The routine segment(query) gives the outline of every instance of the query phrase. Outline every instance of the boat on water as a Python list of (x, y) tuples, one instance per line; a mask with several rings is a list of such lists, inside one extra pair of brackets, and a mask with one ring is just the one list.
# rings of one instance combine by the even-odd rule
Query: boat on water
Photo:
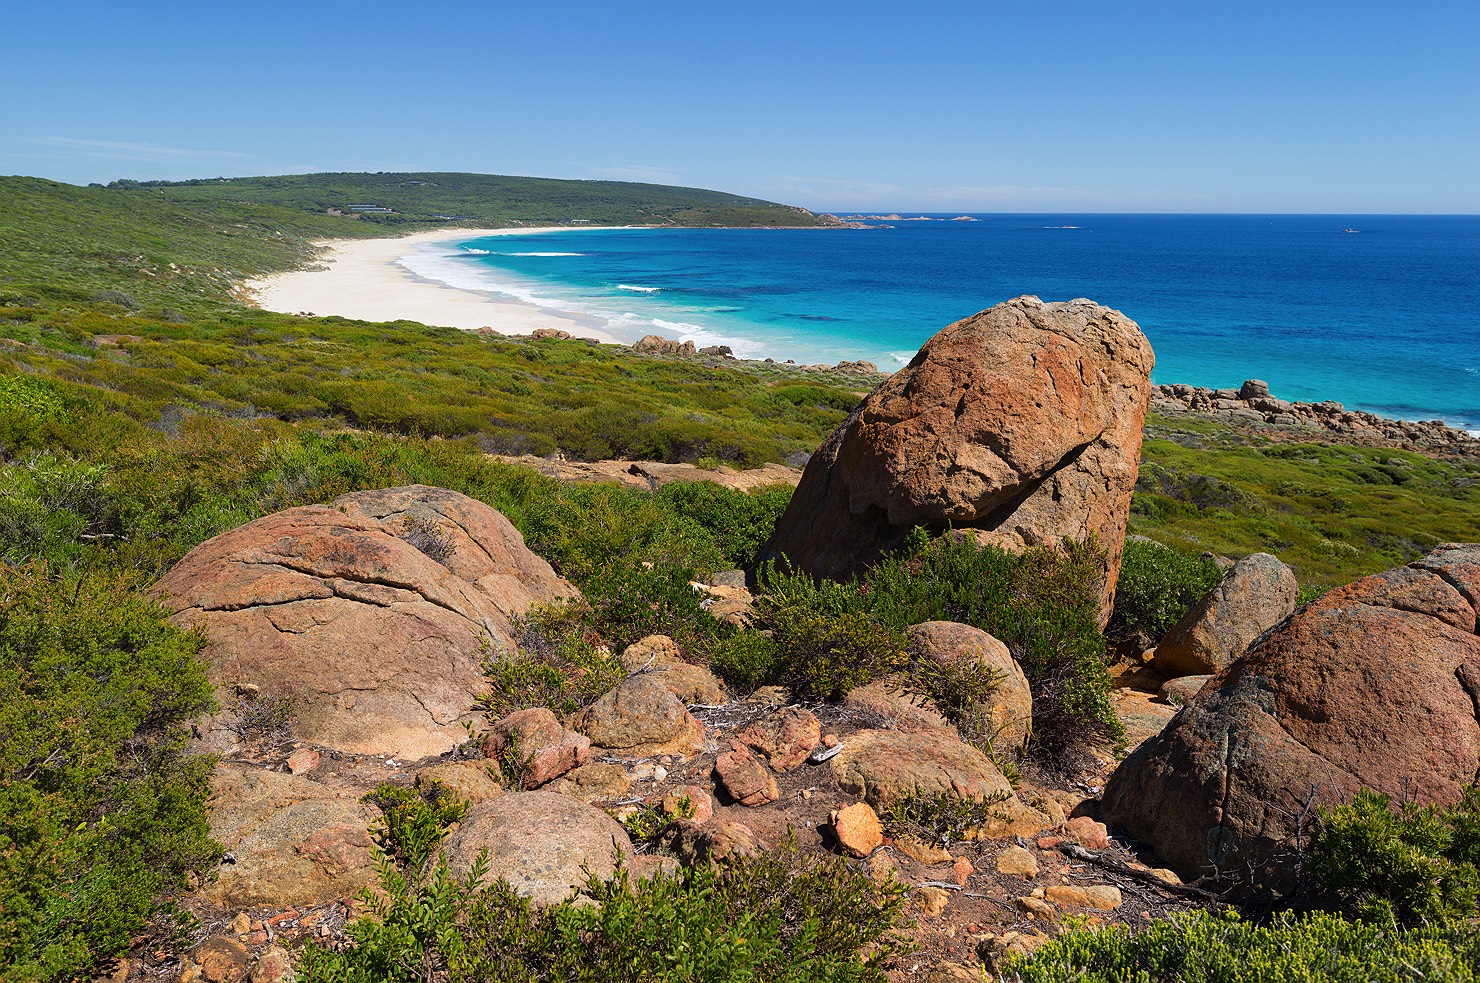
[(1342, 230), (1343, 233), (1358, 233), (1362, 230), (1352, 228), (1347, 228)]

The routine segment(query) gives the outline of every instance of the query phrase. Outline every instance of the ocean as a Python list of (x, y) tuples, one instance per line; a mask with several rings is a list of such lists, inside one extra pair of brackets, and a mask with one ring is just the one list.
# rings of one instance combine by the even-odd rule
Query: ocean
[(864, 359), (888, 371), (900, 367), (940, 327), (1022, 293), (1056, 301), (1084, 296), (1121, 311), (1139, 323), (1157, 352), (1154, 381), (1234, 388), (1247, 378), (1264, 379), (1277, 397), (1305, 401), (1333, 400), (1382, 415), (1480, 429), (1480, 216), (974, 215), (972, 222), (926, 213), (932, 221), (891, 221), (869, 230), (581, 229), (453, 242), (401, 260), (421, 277), (508, 295), (548, 308), (576, 313), (622, 338), (654, 333), (707, 345), (728, 344), (738, 356), (814, 363)]

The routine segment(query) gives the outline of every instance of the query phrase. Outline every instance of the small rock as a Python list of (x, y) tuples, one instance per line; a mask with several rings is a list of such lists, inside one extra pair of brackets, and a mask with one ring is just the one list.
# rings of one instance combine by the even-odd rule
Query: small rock
[(869, 877), (875, 884), (886, 885), (896, 880), (896, 868), (894, 862), (887, 852), (877, 851), (870, 855), (865, 862), (866, 869)]
[(453, 873), (463, 877), (486, 850), (488, 879), (505, 878), (517, 892), (541, 906), (560, 903), (585, 883), (590, 872), (608, 878), (614, 874), (618, 861), (634, 854), (627, 831), (615, 820), (593, 807), (547, 791), (511, 792), (473, 807), (442, 847)]
[(953, 863), (953, 877), (956, 883), (963, 886), (966, 884), (971, 875), (975, 873), (975, 868), (969, 859), (962, 857), (957, 857)]
[(834, 834), (840, 846), (852, 856), (861, 858), (869, 855), (883, 843), (882, 824), (873, 809), (865, 803), (857, 803), (831, 813), (831, 821)]
[(685, 786), (664, 797), (660, 806), (664, 814), (677, 818), (686, 819), (698, 824), (706, 823), (713, 817), (714, 809), (713, 799), (708, 790), (699, 786)]
[(1005, 933), (1000, 936), (990, 935), (979, 944), (977, 954), (989, 972), (995, 975), (1000, 975), (1004, 972), (1009, 957), (1029, 955), (1048, 940), (1048, 936), (1034, 932), (1012, 932)]
[(425, 789), (441, 785), (469, 804), (476, 805), (502, 794), (504, 790), (490, 772), (495, 769), (487, 762), (445, 762), (423, 769), (416, 774), (415, 783), (418, 788)]
[(1014, 903), (1034, 917), (1050, 921), (1055, 920), (1057, 916), (1057, 910), (1053, 905), (1041, 898), (1030, 896), (1022, 896), (1014, 899)]
[(482, 747), (487, 756), (496, 761), (517, 738), (517, 753), (524, 760), (523, 787), (533, 788), (546, 784), (589, 760), (593, 753), (590, 740), (586, 736), (564, 728), (551, 710), (544, 708), (530, 708), (509, 714), (492, 725), (482, 739)]
[(265, 950), (257, 959), (252, 968), (250, 978), (251, 983), (291, 983), (295, 978), (293, 959), (286, 950), (275, 945)]
[(941, 961), (932, 966), (928, 971), (926, 978), (927, 983), (981, 983), (982, 979), (981, 973), (961, 964), (949, 961)]
[(212, 983), (239, 983), (247, 978), (250, 961), (249, 951), (242, 942), (222, 936), (214, 936), (197, 945), (191, 952), (192, 959), (199, 965), (201, 978)]
[(1151, 874), (1169, 885), (1177, 886), (1183, 883), (1178, 875), (1172, 870), (1165, 868), (1155, 868), (1150, 871)]
[(722, 820), (712, 820), (703, 824), (681, 823), (673, 843), (673, 849), (683, 863), (692, 864), (706, 860), (721, 863), (729, 859), (758, 856), (768, 848), (744, 823)]
[(1199, 692), (1212, 676), (1208, 674), (1200, 674), (1180, 677), (1169, 680), (1160, 687), (1159, 696), (1168, 703), (1177, 706), (1185, 706)]
[(827, 748), (832, 748), (837, 747), (840, 742), (839, 736), (833, 733), (829, 733), (823, 736), (822, 741), (823, 746)]
[(1019, 846), (1009, 846), (998, 855), (996, 862), (996, 868), (998, 873), (1015, 876), (1020, 876), (1030, 879), (1036, 877), (1039, 871), (1039, 864), (1037, 859), (1031, 851)]
[(230, 921), (230, 929), (232, 933), (238, 936), (246, 936), (251, 930), (251, 918), (244, 912), (240, 912)]
[(1047, 899), (1059, 905), (1083, 908), (1093, 908), (1105, 911), (1112, 911), (1122, 903), (1122, 896), (1119, 889), (1110, 885), (1072, 886), (1066, 885), (1057, 885), (1046, 888), (1045, 895)]
[(629, 678), (575, 717), (573, 727), (588, 737), (598, 747), (619, 750), (626, 756), (637, 757), (669, 753), (691, 754), (702, 745), (703, 726), (689, 714), (683, 701), (659, 680), (648, 674), (640, 674)]
[(953, 862), (949, 852), (940, 846), (925, 843), (917, 838), (906, 836), (894, 840), (893, 844), (895, 848), (906, 856), (920, 863), (929, 865)]
[(287, 757), (286, 764), (288, 769), (291, 774), (296, 776), (305, 774), (314, 770), (320, 762), (320, 755), (316, 750), (306, 747), (300, 747)]
[(715, 765), (715, 773), (726, 794), (737, 803), (748, 806), (758, 806), (773, 802), (779, 797), (779, 789), (769, 769), (747, 750), (737, 750), (718, 756)]
[(1086, 816), (1071, 818), (1065, 825), (1065, 831), (1085, 849), (1096, 850), (1108, 849), (1110, 845), (1107, 826)]
[(944, 911), (951, 899), (951, 892), (937, 887), (929, 886), (922, 886), (917, 889), (914, 895), (915, 901), (927, 917), (936, 917)]
[(632, 785), (632, 779), (624, 768), (618, 764), (601, 762), (591, 762), (569, 772), (545, 787), (550, 791), (569, 796), (583, 802), (592, 803), (618, 799), (626, 795)]
[(766, 715), (735, 734), (734, 739), (766, 758), (774, 772), (783, 773), (800, 766), (821, 742), (821, 726), (815, 715), (801, 707), (788, 707)]

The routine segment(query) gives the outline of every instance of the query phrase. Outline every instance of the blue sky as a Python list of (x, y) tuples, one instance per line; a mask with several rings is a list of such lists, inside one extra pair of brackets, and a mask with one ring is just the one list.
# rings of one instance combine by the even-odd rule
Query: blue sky
[(808, 2), (440, 2), (68, 3), (12, 4), (0, 112), (0, 171), (74, 182), (343, 170), (451, 170), (651, 181), (709, 187), (826, 209), (988, 211), (1480, 212), (1480, 1), (1223, 2)]

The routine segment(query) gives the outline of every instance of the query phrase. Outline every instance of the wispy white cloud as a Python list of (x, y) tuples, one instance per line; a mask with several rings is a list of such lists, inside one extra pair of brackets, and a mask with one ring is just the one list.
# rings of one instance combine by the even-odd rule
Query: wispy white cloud
[(680, 182), (680, 172), (668, 167), (635, 163), (622, 163), (603, 167), (586, 167), (587, 171), (594, 176), (610, 180), (631, 181), (664, 184), (675, 184)]
[(207, 159), (245, 159), (251, 155), (237, 151), (170, 147), (147, 143), (76, 138), (56, 136), (18, 137), (19, 142), (32, 145), (53, 148), (67, 155), (113, 160), (160, 162)]

